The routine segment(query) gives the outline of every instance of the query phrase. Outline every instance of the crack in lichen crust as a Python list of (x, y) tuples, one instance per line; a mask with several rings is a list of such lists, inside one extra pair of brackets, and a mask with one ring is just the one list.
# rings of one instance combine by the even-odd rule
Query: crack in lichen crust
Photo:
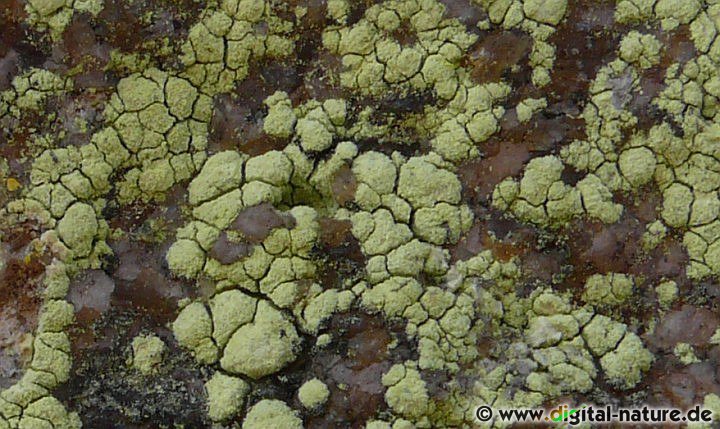
[[(665, 318), (682, 305), (703, 305), (691, 283), (720, 275), (720, 115), (717, 110), (720, 96), (720, 4), (714, 1), (617, 0), (613, 17), (623, 33), (610, 58), (599, 63), (584, 95), (551, 92), (558, 43), (577, 4), (563, 0), (474, 0), (464, 3), (438, 0), (330, 1), (323, 5), (257, 0), (210, 1), (177, 45), (181, 55), (171, 66), (130, 59), (134, 53), (113, 51), (106, 72), (119, 73), (103, 104), (103, 115), (79, 145), (43, 129), (53, 116), (28, 133), (27, 181), (0, 170), (13, 199), (4, 206), (3, 224), (32, 222), (40, 232), (31, 244), (47, 253), (37, 328), (31, 337), (32, 355), (20, 381), (0, 393), (0, 428), (80, 428), (83, 418), (58, 399), (57, 389), (72, 377), (74, 307), (68, 297), (71, 280), (87, 269), (112, 271), (113, 244), (140, 235), (112, 212), (167, 205), (177, 212), (167, 228), (144, 222), (144, 240), (158, 247), (169, 278), (197, 288), (181, 298), (166, 327), (132, 328), (125, 361), (133, 377), (150, 381), (167, 373), (168, 354), (181, 348), (194, 358), (207, 401), (207, 425), (302, 428), (343, 402), (338, 398), (357, 387), (341, 383), (361, 371), (369, 395), (385, 400), (354, 423), (370, 428), (471, 427), (476, 405), (539, 407), (560, 398), (601, 398), (609, 392), (627, 399), (649, 388), (645, 376), (671, 357), (687, 368), (711, 359), (703, 342), (658, 340)], [(17, 124), (41, 114), (55, 98), (77, 96), (76, 69), (27, 67), (0, 94), (0, 124)], [(489, 31), (525, 33), (528, 40), (526, 83), (519, 89), (505, 76), (479, 83), (468, 54)], [(639, 228), (638, 258), (626, 273), (620, 264), (588, 268), (584, 254), (566, 256), (575, 227), (621, 228), (631, 224)], [(59, 43), (71, 22), (103, 11), (103, 2), (27, 0), (27, 22)], [(401, 329), (381, 329), (384, 357), (353, 356), (330, 323), (360, 313)], [(217, 99), (224, 98), (229, 110), (252, 98), (239, 116), (268, 147), (245, 153), (238, 142), (212, 142)], [(517, 145), (528, 156), (490, 185), (491, 195), (475, 199), (465, 170), (496, 155), (501, 144)], [(524, 133), (560, 115), (584, 122), (581, 132), (549, 149), (533, 150)], [(649, 263), (674, 240), (688, 252), (685, 274), (649, 273), (636, 265)], [(268, 63), (300, 73), (297, 86), (269, 82), (262, 73), (257, 95), (237, 89)], [(688, 60), (677, 60), (663, 41), (684, 30), (695, 52)], [(527, 255), (551, 258), (552, 251), (566, 259), (542, 279), (534, 274)], [(470, 8), (479, 17), (474, 28), (447, 13), (450, 6)], [(659, 113), (650, 126), (637, 100), (642, 95)], [(505, 243), (516, 238), (502, 228), (533, 231), (528, 243)], [(325, 375), (318, 361), (329, 349), (339, 353)], [(664, 73), (657, 90), (646, 96), (647, 80)], [(717, 395), (703, 394), (706, 407), (719, 408)], [(605, 251), (600, 237), (586, 253)], [(646, 194), (658, 200), (650, 209), (643, 205)]]
[[(273, 35), (261, 35), (248, 45), (232, 42), (233, 34), (249, 43), (253, 36), (252, 23), (271, 21), (274, 29), (279, 21), (260, 0), (253, 4), (255, 12), (248, 16), (248, 2), (241, 2), (243, 7), (239, 13), (237, 2), (224, 2), (224, 10), (209, 9), (201, 22), (195, 25), (184, 48), (187, 78), (180, 77), (177, 72), (149, 69), (121, 79), (105, 110), (106, 127), (95, 133), (90, 143), (84, 146), (51, 149), (44, 152), (33, 162), (30, 180), (31, 187), (22, 198), (8, 204), (7, 213), (38, 220), (47, 230), (42, 239), (57, 256), (59, 266), (71, 275), (82, 269), (99, 267), (103, 256), (112, 253), (106, 242), (110, 231), (102, 213), (111, 184), (117, 181), (117, 202), (126, 204), (136, 199), (160, 200), (173, 184), (190, 179), (206, 158), (207, 127), (212, 113), (211, 95), (228, 90), (236, 78), (242, 79), (250, 56), (259, 57), (287, 52), (293, 42)], [(52, 389), (68, 379), (70, 370), (70, 342), (64, 330), (72, 321), (72, 306), (62, 300), (67, 293), (67, 274), (60, 278), (47, 276), (54, 282), (66, 282), (52, 287), (53, 295), (42, 311), (41, 321), (35, 341), (32, 363), (20, 382), (2, 393), (0, 423), (16, 427), (43, 426), (46, 422), (54, 427), (80, 427), (78, 414), (67, 414), (61, 404), (49, 394)], [(43, 70), (35, 70), (13, 81), (13, 89), (3, 93), (2, 114), (18, 115), (21, 110), (37, 109), (48, 95), (69, 89), (65, 80)], [(229, 36), (233, 60), (232, 64), (193, 64), (213, 60), (208, 56), (215, 41), (210, 34), (204, 39), (208, 26)], [(63, 22), (70, 21), (65, 8), (44, 6), (37, 10), (43, 17), (55, 12), (52, 23), (59, 15)], [(226, 69), (236, 74), (232, 77), (220, 76), (220, 71)], [(231, 79), (223, 87), (219, 79)], [(54, 29), (62, 30), (65, 25), (52, 25)]]
[(84, 12), (96, 16), (103, 8), (103, 0), (29, 0), (25, 8), (28, 14), (28, 23), (39, 30), (44, 31), (49, 31), (51, 36), (55, 40), (61, 38), (64, 30), (70, 23), (74, 14)]

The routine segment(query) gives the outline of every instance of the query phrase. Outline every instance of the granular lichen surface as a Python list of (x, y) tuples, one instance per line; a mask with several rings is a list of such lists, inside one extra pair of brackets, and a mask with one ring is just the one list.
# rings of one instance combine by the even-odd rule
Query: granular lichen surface
[(720, 1), (706, 0), (4, 0), (0, 14), (0, 429), (51, 428), (421, 428), (504, 427), (501, 422), (477, 423), (475, 407), (545, 407), (563, 403), (687, 408), (698, 403), (720, 415), (720, 166)]

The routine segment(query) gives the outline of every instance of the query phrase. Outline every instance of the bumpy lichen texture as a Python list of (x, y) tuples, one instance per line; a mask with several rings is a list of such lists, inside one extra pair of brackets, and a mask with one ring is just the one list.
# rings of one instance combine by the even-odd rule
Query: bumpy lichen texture
[(33, 0), (28, 1), (25, 8), (28, 14), (28, 23), (42, 31), (49, 31), (53, 39), (57, 39), (61, 37), (64, 29), (69, 25), (75, 13), (85, 12), (96, 16), (103, 8), (103, 0)]
[(329, 396), (329, 391), (327, 387), (323, 382), (316, 378), (315, 378), (304, 383), (300, 388), (298, 392), (298, 397), (303, 406), (309, 409), (314, 409), (323, 405), (327, 400)]
[(132, 340), (132, 357), (131, 362), (132, 366), (145, 375), (152, 373), (162, 361), (163, 355), (165, 351), (165, 344), (161, 339), (153, 335), (141, 335)]
[[(562, 399), (580, 404), (614, 397), (613, 403), (633, 406), (644, 400), (683, 407), (703, 400), (708, 409), (720, 410), (713, 368), (718, 364), (720, 320), (713, 305), (720, 266), (720, 3), (708, 0), (575, 0), (460, 0), (308, 1), (222, 0), (203, 3), (150, 1), (28, 0), (8, 13), (8, 44), (27, 37), (8, 50), (0, 40), (0, 166), (2, 217), (0, 228), (0, 329), (6, 316), (30, 305), (24, 348), (29, 354), (15, 382), (0, 392), (0, 429), (104, 427), (280, 427), (455, 428), (476, 426), (475, 407), (540, 407)], [(178, 40), (164, 39), (163, 62), (113, 44), (170, 30)], [(180, 377), (188, 383), (172, 393), (203, 398), (194, 421), (174, 414), (167, 383)], [(115, 362), (83, 381), (75, 373), (95, 360)], [(676, 378), (697, 378), (697, 393), (672, 393)], [(153, 404), (133, 408), (132, 388)], [(15, 61), (36, 48), (42, 60)], [(121, 349), (121, 360), (92, 355)], [(106, 279), (103, 294), (90, 277)], [(37, 291), (27, 290), (35, 277), (42, 279)]]

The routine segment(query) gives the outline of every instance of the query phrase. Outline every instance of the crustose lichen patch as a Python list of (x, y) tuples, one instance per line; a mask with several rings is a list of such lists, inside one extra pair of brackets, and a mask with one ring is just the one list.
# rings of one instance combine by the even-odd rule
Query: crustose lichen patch
[(383, 0), (373, 1), (177, 0), (11, 0), (0, 21), (0, 429), (105, 427), (376, 428), (448, 428), (476, 426), (475, 407), (538, 407), (562, 401), (685, 407), (700, 403), (718, 413), (718, 380), (720, 233), (720, 4), (709, 0)]

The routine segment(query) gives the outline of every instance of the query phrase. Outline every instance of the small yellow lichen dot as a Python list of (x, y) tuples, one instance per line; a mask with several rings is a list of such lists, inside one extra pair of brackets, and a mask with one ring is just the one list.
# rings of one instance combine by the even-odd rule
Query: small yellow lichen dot
[(22, 187), (21, 183), (19, 181), (14, 178), (10, 178), (6, 179), (6, 185), (7, 189), (11, 192), (14, 192)]

